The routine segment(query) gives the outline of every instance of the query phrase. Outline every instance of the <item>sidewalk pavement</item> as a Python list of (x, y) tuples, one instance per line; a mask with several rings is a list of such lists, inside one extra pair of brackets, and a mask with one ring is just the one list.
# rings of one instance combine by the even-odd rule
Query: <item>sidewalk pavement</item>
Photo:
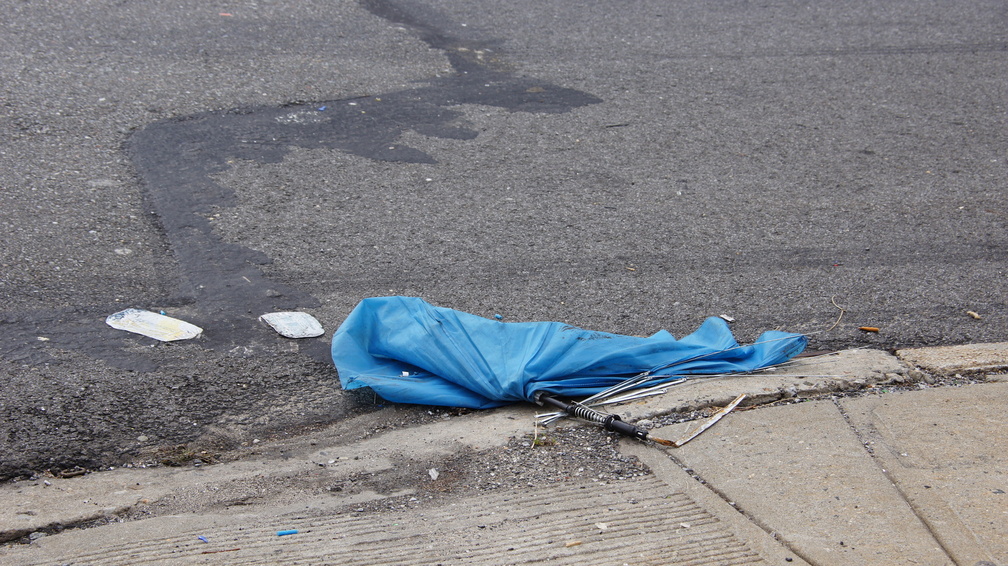
[[(323, 434), (262, 449), (258, 455), (223, 464), (193, 468), (118, 469), (70, 479), (44, 478), (0, 486), (0, 537), (32, 542), (0, 547), (3, 564), (272, 563), (295, 564), (521, 564), (540, 561), (561, 564), (907, 564), (1008, 565), (1008, 376), (1008, 343), (900, 351), (897, 357), (879, 351), (855, 350), (802, 360), (776, 371), (747, 376), (689, 382), (660, 397), (619, 408), (624, 418), (653, 426), (652, 435), (672, 439), (697, 425), (697, 421), (663, 425), (672, 413), (711, 410), (745, 392), (748, 401), (685, 446), (673, 449), (623, 439), (617, 446), (621, 457), (635, 456), (640, 467), (588, 478), (578, 468), (558, 479), (434, 498), (420, 484), (438, 485), (438, 469), (425, 464), (459, 457), (478, 469), (487, 453), (508, 454), (508, 440), (530, 434), (534, 408), (517, 407), (474, 413), (349, 440)], [(534, 473), (529, 450), (574, 452), (578, 447), (535, 446), (512, 452), (515, 474)], [(349, 478), (368, 478), (374, 490), (320, 493), (319, 486), (334, 486)], [(160, 506), (167, 511), (149, 519), (117, 521)]]

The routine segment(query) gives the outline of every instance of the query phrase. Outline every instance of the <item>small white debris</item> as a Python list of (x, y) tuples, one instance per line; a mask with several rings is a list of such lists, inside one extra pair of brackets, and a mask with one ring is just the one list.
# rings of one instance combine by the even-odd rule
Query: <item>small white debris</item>
[(162, 341), (174, 341), (194, 338), (202, 333), (201, 328), (184, 321), (149, 311), (131, 308), (110, 315), (106, 318), (106, 322), (110, 327), (143, 335)]
[(600, 523), (595, 523), (595, 526), (601, 531), (605, 531), (608, 527), (609, 526), (605, 523), (598, 522)]
[(290, 338), (305, 338), (316, 337), (324, 334), (324, 329), (317, 319), (308, 313), (300, 312), (276, 312), (264, 314), (258, 318), (269, 325), (281, 335)]
[(432, 480), (437, 480), (439, 476), (439, 472), (436, 469), (432, 468), (428, 470), (428, 472)]
[(734, 318), (726, 314), (722, 314), (718, 316), (729, 323), (731, 323), (736, 322)]

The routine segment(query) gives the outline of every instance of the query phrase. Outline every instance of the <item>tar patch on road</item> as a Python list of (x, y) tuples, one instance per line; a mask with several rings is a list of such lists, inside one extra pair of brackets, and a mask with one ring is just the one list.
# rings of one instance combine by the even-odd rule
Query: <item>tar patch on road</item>
[[(260, 267), (271, 262), (263, 253), (223, 240), (213, 231), (209, 217), (221, 208), (236, 205), (234, 193), (213, 180), (215, 175), (227, 169), (230, 159), (274, 163), (282, 160), (291, 147), (334, 149), (382, 162), (435, 163), (432, 156), (397, 141), (408, 129), (427, 136), (464, 140), (476, 138), (477, 132), (452, 125), (463, 114), (456, 107), (466, 104), (493, 106), (518, 112), (559, 113), (602, 101), (589, 94), (532, 78), (515, 76), (492, 46), (494, 41), (468, 41), (432, 23), (446, 21), (436, 14), (419, 13), (385, 1), (363, 0), (362, 5), (377, 16), (408, 29), (433, 48), (444, 51), (455, 72), (453, 77), (434, 79), (425, 86), (352, 99), (323, 101), (280, 107), (255, 107), (204, 113), (150, 124), (134, 134), (126, 146), (146, 191), (149, 204), (161, 224), (178, 269), (177, 293), (159, 303), (185, 307), (201, 316), (190, 320), (205, 329), (199, 344), (210, 349), (229, 349), (267, 338), (271, 332), (256, 320), (261, 313), (318, 306), (318, 300), (299, 288), (268, 278)], [(68, 311), (7, 315), (1, 318), (0, 356), (26, 364), (40, 364), (49, 359), (46, 348), (78, 350), (122, 368), (143, 371), (155, 370), (155, 363), (137, 354), (135, 345), (148, 339), (113, 330), (104, 325), (105, 316), (123, 308), (119, 305), (92, 305)], [(302, 350), (319, 360), (328, 360), (328, 347), (322, 339), (307, 342)]]

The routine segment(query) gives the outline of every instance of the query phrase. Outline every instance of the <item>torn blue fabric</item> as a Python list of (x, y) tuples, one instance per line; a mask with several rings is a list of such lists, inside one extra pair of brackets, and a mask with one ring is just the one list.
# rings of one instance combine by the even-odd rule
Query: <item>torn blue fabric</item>
[(772, 331), (765, 332), (753, 345), (739, 346), (724, 320), (710, 317), (694, 333), (677, 340), (664, 329), (646, 338), (585, 330), (557, 322), (507, 323), (432, 305), (421, 299), (408, 297), (378, 297), (361, 300), (336, 332), (332, 344), (332, 355), (344, 390), (371, 387), (380, 397), (393, 402), (473, 408), (488, 408), (521, 401), (533, 402), (538, 391), (574, 398), (587, 397), (646, 371), (654, 374), (648, 385), (677, 380), (692, 374), (714, 374), (747, 372), (781, 363), (802, 352), (808, 342), (804, 335)]

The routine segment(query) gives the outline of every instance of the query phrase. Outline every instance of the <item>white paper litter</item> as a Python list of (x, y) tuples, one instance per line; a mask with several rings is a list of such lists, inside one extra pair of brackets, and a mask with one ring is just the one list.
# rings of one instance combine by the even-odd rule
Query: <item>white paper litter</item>
[(140, 309), (131, 308), (109, 315), (106, 319), (106, 323), (114, 328), (139, 334), (162, 341), (171, 341), (189, 339), (199, 336), (202, 332), (202, 328), (181, 320), (157, 313)]
[(264, 314), (258, 318), (268, 324), (282, 336), (290, 338), (305, 338), (316, 337), (324, 334), (324, 330), (319, 321), (309, 314), (301, 312), (276, 312)]

